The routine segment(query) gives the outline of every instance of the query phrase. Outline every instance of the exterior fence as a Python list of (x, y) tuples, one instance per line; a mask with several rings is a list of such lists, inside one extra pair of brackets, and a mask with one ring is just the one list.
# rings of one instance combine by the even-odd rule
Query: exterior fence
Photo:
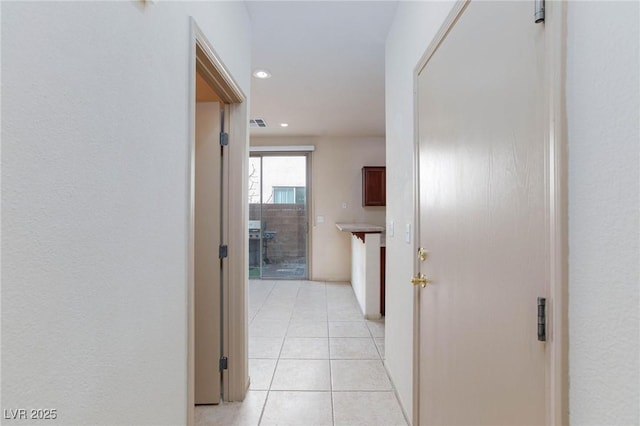
[[(307, 214), (305, 204), (250, 204), (250, 220), (262, 220), (262, 233), (263, 237), (262, 248), (262, 256), (263, 264), (280, 264), (305, 262), (307, 247)], [(259, 252), (259, 245), (257, 241), (250, 245), (250, 266), (258, 266)]]

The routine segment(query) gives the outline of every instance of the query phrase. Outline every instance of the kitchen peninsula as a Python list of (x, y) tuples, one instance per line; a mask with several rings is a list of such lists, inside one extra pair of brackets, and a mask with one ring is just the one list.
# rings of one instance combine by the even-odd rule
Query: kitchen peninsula
[(384, 299), (384, 289), (383, 285), (384, 277), (384, 257), (381, 253), (381, 247), (384, 247), (384, 226), (360, 223), (336, 223), (336, 227), (341, 231), (351, 233), (351, 283), (362, 312), (366, 319), (379, 319), (383, 310), (381, 304)]

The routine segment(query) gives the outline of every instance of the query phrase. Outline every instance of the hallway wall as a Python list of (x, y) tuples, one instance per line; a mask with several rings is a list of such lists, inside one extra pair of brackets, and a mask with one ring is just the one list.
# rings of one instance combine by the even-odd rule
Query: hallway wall
[(614, 424), (623, 425), (640, 424), (640, 328), (640, 249), (640, 129), (640, 37), (639, 30), (640, 8), (638, 2), (570, 2), (568, 10), (567, 100), (569, 151), (569, 325), (570, 424)]
[(413, 270), (414, 254), (413, 242), (405, 242), (405, 227), (408, 223), (414, 230), (413, 182), (414, 160), (414, 118), (413, 75), (414, 69), (452, 7), (453, 2), (400, 2), (386, 42), (386, 73), (385, 82), (387, 146), (387, 230), (393, 220), (395, 230), (394, 237), (387, 231), (386, 300), (386, 366), (397, 389), (400, 401), (408, 417), (412, 417), (413, 403), (413, 337), (414, 289), (410, 282)]
[[(187, 408), (187, 284), (189, 101), (189, 66), (191, 46), (189, 16), (193, 16), (247, 96), (250, 90), (250, 20), (242, 2), (128, 2), (2, 2), (2, 406), (6, 408), (56, 408), (58, 419), (47, 424), (185, 424)], [(230, 169), (242, 179), (248, 139), (236, 161)]]
[[(254, 137), (250, 141), (251, 146), (269, 146), (314, 145), (316, 149), (312, 155), (311, 214), (313, 218), (310, 279), (324, 281), (351, 281), (351, 235), (339, 231), (335, 226), (336, 222), (362, 222), (384, 225), (385, 219), (385, 207), (362, 207), (362, 189), (361, 170), (363, 166), (372, 166), (385, 165), (385, 137)], [(324, 223), (318, 223), (316, 218), (324, 215)], [(342, 202), (347, 202), (347, 209), (342, 208)]]

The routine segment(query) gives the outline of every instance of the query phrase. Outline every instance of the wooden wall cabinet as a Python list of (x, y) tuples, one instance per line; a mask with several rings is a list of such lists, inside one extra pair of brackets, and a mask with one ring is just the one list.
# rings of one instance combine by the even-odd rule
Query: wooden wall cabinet
[(374, 167), (366, 166), (362, 168), (362, 206), (386, 206), (386, 167)]

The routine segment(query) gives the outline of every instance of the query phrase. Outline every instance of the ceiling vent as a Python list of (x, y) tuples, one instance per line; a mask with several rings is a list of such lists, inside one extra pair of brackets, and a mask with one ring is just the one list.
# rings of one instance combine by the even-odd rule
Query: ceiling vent
[(268, 126), (267, 125), (264, 119), (250, 119), (250, 128), (265, 128)]

